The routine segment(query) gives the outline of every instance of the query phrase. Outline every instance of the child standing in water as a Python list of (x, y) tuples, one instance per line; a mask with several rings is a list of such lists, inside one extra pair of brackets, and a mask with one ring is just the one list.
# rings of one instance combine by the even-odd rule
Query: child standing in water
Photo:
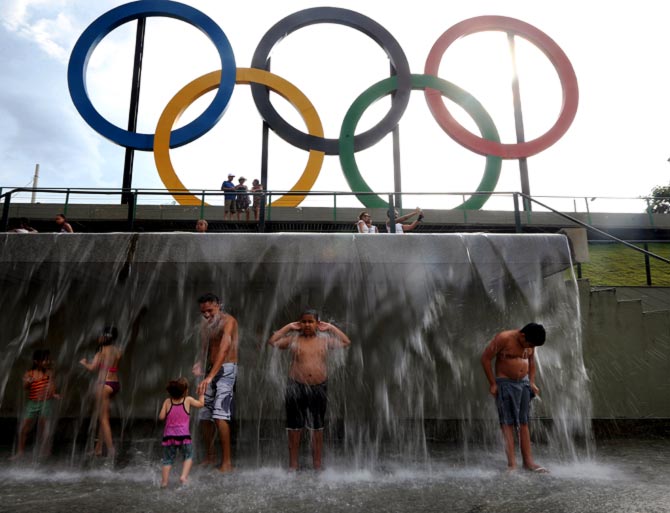
[(49, 350), (42, 350), (38, 349), (33, 352), (33, 365), (23, 376), (23, 385), (28, 394), (24, 418), (20, 427), (17, 451), (13, 459), (17, 459), (23, 456), (28, 436), (32, 430), (37, 419), (38, 425), (38, 431), (37, 440), (41, 439), (43, 451), (48, 454), (47, 421), (51, 415), (53, 407), (53, 400), (61, 398), (56, 391)]
[[(544, 344), (546, 337), (545, 329), (541, 324), (530, 323), (520, 329), (499, 332), (486, 347), (480, 358), (489, 386), (489, 392), (495, 399), (504, 441), (505, 453), (507, 457), (508, 471), (516, 469), (515, 444), (515, 432), (518, 432), (519, 444), (524, 468), (537, 473), (548, 473), (545, 468), (535, 463), (532, 456), (529, 426), (529, 416), (531, 399), (540, 393), (535, 383), (536, 366), (535, 361), (536, 348)], [(495, 363), (492, 368), (493, 359)]]
[(110, 400), (120, 391), (120, 385), (118, 377), (118, 366), (122, 355), (121, 350), (114, 345), (119, 333), (115, 327), (104, 327), (102, 334), (97, 338), (98, 349), (92, 361), (88, 362), (85, 358), (79, 361), (89, 372), (98, 372), (98, 379), (95, 392), (96, 396), (96, 411), (99, 426), (98, 439), (95, 445), (94, 452), (95, 456), (103, 456), (103, 443), (107, 451), (107, 456), (113, 458), (115, 453), (110, 422)]
[(174, 463), (178, 448), (180, 448), (184, 459), (180, 480), (182, 484), (186, 484), (193, 461), (192, 456), (192, 444), (190, 432), (190, 408), (200, 408), (204, 406), (204, 392), (199, 394), (198, 400), (188, 396), (188, 381), (182, 377), (168, 382), (167, 391), (170, 397), (164, 401), (159, 416), (159, 420), (165, 420), (165, 425), (162, 443), (163, 449), (161, 488), (167, 487), (171, 468)]
[(322, 465), (322, 454), (324, 421), (327, 405), (327, 358), (329, 349), (346, 347), (350, 345), (350, 340), (343, 332), (333, 325), (319, 320), (318, 313), (314, 310), (306, 310), (301, 316), (299, 321), (288, 324), (273, 334), (267, 342), (275, 348), (291, 350), (292, 356), (285, 399), (287, 422), (289, 457), (289, 468), (297, 471), (300, 440), (303, 430), (306, 426), (311, 433), (313, 464), (314, 470), (320, 470)]

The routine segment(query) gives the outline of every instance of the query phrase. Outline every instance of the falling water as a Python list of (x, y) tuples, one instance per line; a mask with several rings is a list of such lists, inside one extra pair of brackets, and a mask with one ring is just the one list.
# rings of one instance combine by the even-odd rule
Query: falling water
[(489, 458), (494, 466), (504, 466), (497, 416), (479, 360), (483, 348), (497, 332), (537, 321), (547, 327), (547, 343), (537, 351), (539, 400), (535, 401), (531, 429), (541, 456), (559, 465), (574, 462), (591, 453), (590, 402), (582, 354), (579, 304), (566, 238), (558, 235), (414, 234), (402, 237), (335, 234), (8, 234), (0, 237), (0, 288), (3, 358), (0, 368), (0, 397), (3, 421), (20, 415), (23, 402), (20, 380), (35, 347), (50, 348), (62, 398), (57, 409), (56, 455), (77, 471), (92, 441), (90, 379), (76, 362), (94, 353), (94, 339), (104, 325), (117, 325), (124, 354), (120, 368), (121, 392), (114, 402), (114, 434), (130, 470), (157, 466), (160, 426), (156, 419), (167, 380), (181, 375), (189, 377), (198, 349), (200, 319), (197, 298), (206, 291), (220, 295), (226, 310), (237, 318), (240, 328), (239, 372), (234, 427), (236, 465), (260, 479), (267, 468), (284, 468), (286, 457), (283, 400), (289, 356), (265, 344), (273, 331), (294, 320), (306, 306), (320, 310), (322, 319), (338, 325), (353, 341), (349, 348), (333, 351), (329, 361), (329, 404), (326, 433), (325, 464), (332, 469), (352, 467), (361, 479), (381, 470), (409, 466), (416, 472), (432, 472), (451, 459), (471, 469)]

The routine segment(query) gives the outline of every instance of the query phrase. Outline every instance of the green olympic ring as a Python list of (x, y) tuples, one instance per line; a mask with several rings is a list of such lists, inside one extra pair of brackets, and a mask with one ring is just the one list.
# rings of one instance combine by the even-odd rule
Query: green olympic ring
[[(397, 77), (393, 76), (378, 82), (365, 91), (354, 101), (344, 117), (340, 133), (339, 143), (340, 147), (339, 157), (342, 170), (352, 191), (357, 191), (356, 196), (367, 208), (389, 208), (389, 203), (375, 194), (363, 178), (356, 163), (354, 147), (354, 136), (357, 125), (366, 109), (375, 102), (394, 91), (397, 86)], [(474, 120), (483, 138), (500, 143), (500, 137), (491, 117), (478, 100), (464, 90), (450, 82), (432, 75), (411, 74), (411, 90), (435, 89), (464, 109)], [(479, 194), (473, 195), (455, 209), (480, 209), (490, 197), (498, 181), (503, 160), (500, 156), (487, 155), (484, 174), (476, 190)]]

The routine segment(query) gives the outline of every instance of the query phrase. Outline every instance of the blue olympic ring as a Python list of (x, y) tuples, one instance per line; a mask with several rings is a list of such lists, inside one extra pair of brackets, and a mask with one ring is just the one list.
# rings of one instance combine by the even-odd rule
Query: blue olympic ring
[(174, 148), (185, 145), (208, 132), (222, 117), (227, 107), (235, 85), (236, 75), (236, 64), (232, 48), (223, 30), (210, 18), (199, 10), (178, 2), (159, 0), (143, 0), (122, 5), (107, 12), (94, 21), (80, 36), (72, 52), (68, 68), (68, 83), (71, 97), (76, 108), (85, 121), (99, 134), (124, 147), (151, 152), (154, 144), (154, 134), (135, 133), (119, 128), (102, 117), (92, 104), (87, 92), (85, 78), (89, 59), (99, 42), (114, 29), (129, 21), (143, 17), (159, 16), (173, 18), (188, 23), (203, 32), (214, 44), (220, 56), (221, 64), (221, 83), (211, 104), (196, 119), (171, 133), (170, 146)]

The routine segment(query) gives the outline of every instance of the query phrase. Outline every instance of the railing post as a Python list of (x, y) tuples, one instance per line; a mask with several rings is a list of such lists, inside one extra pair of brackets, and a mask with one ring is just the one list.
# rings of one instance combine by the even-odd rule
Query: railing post
[(137, 190), (127, 192), (128, 200), (127, 206), (128, 204), (127, 221), (127, 227), (128, 231), (134, 231), (135, 209), (137, 198), (136, 200), (137, 194)]
[(337, 192), (334, 192), (333, 195), (333, 221), (336, 222), (337, 220)]
[(586, 208), (588, 224), (592, 225), (593, 223), (591, 218), (591, 214), (590, 212), (588, 199), (585, 197), (584, 199)]
[[(467, 224), (467, 209), (465, 208), (462, 209), (463, 217), (463, 221), (466, 226)], [(463, 204), (465, 204), (466, 200), (465, 196), (463, 193), (462, 198)]]
[(388, 213), (389, 219), (389, 227), (390, 233), (396, 234), (396, 221), (395, 214), (394, 199), (393, 194), (389, 194), (389, 209)]
[(519, 205), (518, 193), (513, 193), (514, 212), (514, 216), (516, 233), (522, 233), (521, 220)]
[(651, 227), (655, 229), (653, 217), (651, 204), (650, 203), (649, 198), (646, 198), (647, 208), (647, 212)]
[(205, 198), (205, 191), (203, 188), (201, 199), (200, 212), (199, 219), (204, 219)]
[(9, 220), (9, 212), (11, 200), (11, 191), (6, 194), (4, 198), (3, 210), (2, 219), (2, 231), (6, 232), (8, 230)]
[[(650, 261), (648, 253), (645, 253), (644, 256), (645, 265), (646, 281), (647, 286), (652, 286), (651, 269), (650, 265)], [(649, 252), (648, 246), (649, 245), (645, 242), (643, 246), (645, 250), (645, 251)]]
[(63, 214), (67, 216), (67, 212), (69, 203), (70, 189), (68, 188), (66, 192), (65, 201), (65, 203), (63, 209)]

